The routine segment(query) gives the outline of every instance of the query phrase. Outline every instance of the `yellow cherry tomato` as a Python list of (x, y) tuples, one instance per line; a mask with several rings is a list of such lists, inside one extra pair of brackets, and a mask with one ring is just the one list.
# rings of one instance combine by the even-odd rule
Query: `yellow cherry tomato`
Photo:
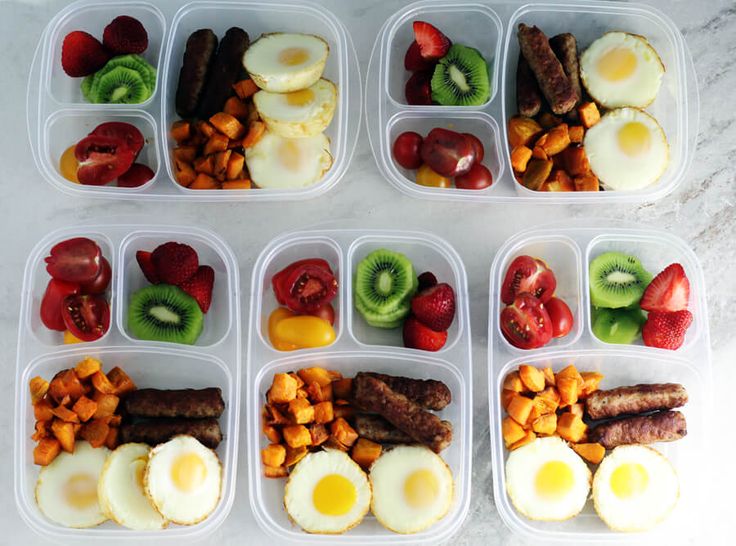
[(416, 180), (417, 184), (429, 187), (448, 188), (451, 186), (451, 182), (449, 178), (445, 177), (434, 171), (426, 164), (420, 166), (417, 172)]
[(298, 348), (311, 348), (327, 346), (334, 342), (336, 337), (335, 331), (328, 321), (315, 316), (305, 315), (300, 315), (282, 319), (276, 322), (272, 338), (281, 343), (290, 344), (294, 345)]
[(272, 312), (268, 320), (268, 332), (269, 338), (274, 348), (283, 351), (291, 351), (299, 348), (297, 345), (285, 342), (277, 337), (275, 334), (275, 328), (277, 323), (284, 319), (296, 316), (296, 314), (287, 308), (283, 307), (279, 307)]
[(66, 344), (72, 344), (83, 343), (83, 341), (79, 339), (73, 334), (68, 330), (65, 330), (63, 336), (63, 343)]
[(59, 166), (61, 175), (68, 180), (75, 183), (79, 183), (77, 176), (78, 162), (75, 156), (75, 149), (76, 145), (73, 145), (65, 150), (60, 159), (60, 164)]

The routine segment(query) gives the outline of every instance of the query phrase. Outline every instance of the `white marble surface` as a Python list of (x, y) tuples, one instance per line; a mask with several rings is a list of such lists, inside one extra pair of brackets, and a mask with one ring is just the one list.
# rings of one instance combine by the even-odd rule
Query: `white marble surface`
[[(508, 532), (496, 513), (492, 499), (486, 392), (486, 338), (488, 269), (495, 250), (512, 233), (540, 222), (595, 215), (646, 223), (682, 237), (692, 245), (702, 262), (707, 283), (715, 382), (717, 449), (703, 465), (728, 464), (729, 472), (720, 471), (712, 486), (712, 509), (718, 516), (712, 524), (695, 523), (717, 543), (725, 543), (734, 529), (733, 502), (733, 410), (729, 400), (736, 380), (734, 328), (736, 321), (736, 251), (733, 238), (736, 231), (734, 148), (736, 144), (736, 111), (732, 104), (736, 80), (736, 2), (726, 1), (657, 0), (652, 3), (669, 14), (682, 31), (695, 59), (700, 83), (700, 132), (696, 157), (685, 182), (675, 192), (654, 205), (593, 207), (524, 207), (417, 201), (399, 194), (382, 179), (374, 163), (363, 128), (352, 164), (344, 180), (328, 195), (312, 202), (277, 204), (185, 204), (169, 205), (79, 199), (63, 195), (39, 178), (26, 139), (25, 104), (27, 74), (36, 43), (47, 21), (67, 2), (59, 0), (27, 2), (0, 2), (0, 64), (2, 76), (0, 150), (2, 176), (0, 288), (0, 349), (4, 372), (0, 376), (0, 479), (0, 543), (25, 544), (45, 543), (25, 526), (15, 510), (12, 480), (12, 428), (14, 391), (14, 374), (18, 311), (24, 261), (36, 241), (53, 229), (82, 221), (138, 218), (148, 223), (193, 223), (209, 226), (226, 238), (239, 258), (242, 286), (248, 286), (254, 258), (267, 241), (279, 233), (327, 220), (358, 220), (367, 227), (426, 229), (445, 237), (461, 254), (469, 274), (475, 370), (474, 399), (475, 403), (473, 493), (470, 513), (454, 544), (523, 543)], [(364, 74), (375, 34), (386, 17), (404, 3), (396, 0), (352, 2), (329, 0), (324, 2), (341, 17), (352, 34)], [(221, 544), (264, 543), (267, 537), (256, 530), (248, 503), (245, 479), (240, 479), (235, 506), (226, 522), (208, 542)]]

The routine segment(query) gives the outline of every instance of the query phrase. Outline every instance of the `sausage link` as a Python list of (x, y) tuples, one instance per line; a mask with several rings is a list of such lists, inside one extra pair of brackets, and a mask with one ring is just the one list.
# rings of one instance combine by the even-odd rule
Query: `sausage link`
[(245, 31), (237, 27), (232, 27), (226, 33), (222, 40), (205, 86), (204, 92), (198, 108), (198, 114), (200, 118), (207, 119), (222, 109), (226, 100), (232, 92), (232, 86), (237, 80), (243, 70), (242, 57), (249, 45), (249, 37)]
[(637, 414), (660, 410), (666, 410), (680, 407), (686, 404), (688, 400), (688, 393), (681, 384), (643, 384), (620, 387), (609, 390), (600, 390), (593, 393), (586, 399), (586, 409), (589, 416), (593, 419), (600, 419), (614, 417), (626, 414)]
[[(577, 44), (576, 39), (573, 34), (567, 33), (562, 33), (551, 38), (549, 42), (551, 47), (569, 80), (576, 98), (575, 107), (582, 101), (582, 93), (579, 74), (579, 65)], [(574, 107), (567, 115), (575, 113)]]
[(413, 439), (407, 434), (396, 428), (382, 417), (375, 415), (357, 414), (354, 419), (354, 427), (359, 436), (378, 443), (388, 443), (401, 444), (412, 443)]
[(535, 77), (524, 56), (520, 54), (518, 58), (516, 77), (517, 108), (520, 115), (528, 117), (534, 117), (539, 113), (542, 103), (541, 94)]
[(178, 115), (185, 118), (193, 116), (199, 103), (206, 82), (208, 73), (214, 59), (218, 41), (217, 36), (209, 29), (199, 29), (190, 35), (187, 42), (179, 77), (176, 95), (176, 111)]
[(589, 442), (600, 442), (606, 449), (612, 449), (620, 445), (639, 444), (649, 444), (657, 442), (666, 442), (673, 441), (683, 438), (687, 433), (687, 427), (684, 415), (678, 411), (666, 411), (648, 415), (630, 417), (600, 424), (592, 429), (589, 433)]
[(443, 409), (451, 403), (451, 392), (447, 385), (440, 381), (430, 379), (424, 380), (383, 374), (371, 372), (364, 372), (365, 374), (376, 378), (382, 381), (388, 385), (390, 389), (405, 396), (420, 406), (425, 409), (438, 411)]
[(155, 418), (160, 417), (198, 418), (219, 417), (224, 411), (224, 403), (221, 393), (221, 388), (194, 389), (166, 390), (152, 389), (141, 389), (131, 392), (124, 400), (124, 408), (130, 416)]
[(222, 440), (222, 433), (217, 419), (208, 418), (206, 419), (153, 419), (130, 424), (123, 424), (120, 429), (121, 443), (140, 442), (153, 446), (165, 442), (178, 435), (191, 435), (204, 445), (212, 449), (216, 449)]

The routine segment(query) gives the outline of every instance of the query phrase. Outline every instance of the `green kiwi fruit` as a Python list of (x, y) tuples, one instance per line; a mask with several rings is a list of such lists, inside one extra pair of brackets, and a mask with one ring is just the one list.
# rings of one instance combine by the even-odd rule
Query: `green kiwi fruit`
[(408, 302), (417, 290), (418, 282), (412, 263), (407, 257), (400, 253), (384, 249), (378, 249), (367, 255), (357, 266), (355, 281), (355, 295), (356, 309), (371, 323), (389, 325), (383, 327), (396, 327), (408, 313), (410, 309)]
[(108, 71), (118, 67), (122, 67), (134, 70), (139, 73), (146, 86), (152, 93), (155, 88), (156, 78), (156, 69), (152, 66), (139, 55), (129, 54), (115, 57), (109, 60), (107, 64), (99, 71), (100, 75), (104, 75), (105, 71)]
[(592, 329), (595, 336), (603, 342), (614, 344), (631, 344), (638, 338), (643, 324), (646, 320), (644, 314), (639, 309), (615, 309), (599, 308), (595, 310), (592, 322)]
[(123, 67), (116, 67), (100, 76), (94, 80), (92, 90), (97, 103), (112, 103), (135, 104), (142, 103), (150, 97), (151, 93), (145, 84), (141, 76), (137, 71)]
[(647, 272), (636, 257), (617, 252), (608, 252), (598, 256), (591, 261), (589, 268), (590, 292), (592, 306), (616, 309), (630, 306), (638, 303), (652, 278), (651, 274)]
[(192, 345), (196, 342), (203, 329), (204, 316), (196, 300), (176, 286), (163, 284), (147, 286), (133, 293), (130, 299), (127, 324), (130, 332), (139, 339), (186, 344)]
[(410, 300), (406, 300), (400, 303), (393, 311), (382, 314), (377, 313), (366, 306), (363, 302), (362, 298), (358, 296), (355, 301), (355, 307), (361, 314), (369, 325), (379, 328), (390, 329), (399, 327), (411, 310)]
[(486, 62), (478, 50), (458, 44), (453, 44), (447, 53), (438, 63), (435, 67), (431, 82), (431, 92), (432, 100), (441, 105), (468, 106), (476, 106), (484, 104), (490, 98), (490, 81)]
[(92, 103), (96, 102), (94, 98), (92, 87), (93, 86), (94, 74), (91, 74), (85, 77), (84, 77), (81, 83), (81, 90), (84, 97), (87, 101)]

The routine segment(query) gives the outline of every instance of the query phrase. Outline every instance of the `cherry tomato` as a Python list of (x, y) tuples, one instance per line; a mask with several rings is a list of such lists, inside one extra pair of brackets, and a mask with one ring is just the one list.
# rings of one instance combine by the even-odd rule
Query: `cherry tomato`
[(62, 331), (67, 330), (62, 316), (62, 305), (65, 298), (70, 295), (79, 293), (79, 285), (75, 283), (70, 283), (52, 278), (49, 282), (41, 301), (40, 310), (40, 317), (43, 324), (51, 330)]
[(328, 262), (322, 259), (315, 258), (296, 261), (289, 265), (277, 273), (272, 278), (272, 287), (277, 301), (282, 305), (286, 305), (286, 296), (290, 288), (286, 286), (286, 280), (293, 271), (298, 268), (307, 265), (313, 265), (322, 268), (331, 273), (333, 273)]
[(399, 134), (394, 143), (393, 150), (394, 157), (399, 165), (407, 169), (418, 169), (422, 163), (422, 159), (420, 153), (423, 139), (418, 133), (410, 131)]
[(460, 133), (442, 128), (433, 128), (423, 142), (421, 149), (421, 156), (423, 161), (436, 172), (443, 176), (452, 177), (467, 173), (475, 161), (475, 150), (469, 140)]
[(45, 258), (47, 272), (55, 279), (75, 283), (88, 283), (95, 279), (100, 272), (101, 264), (101, 251), (97, 243), (90, 239), (81, 237), (77, 237), (59, 243), (52, 247), (49, 256)]
[(104, 293), (110, 282), (112, 273), (110, 264), (104, 256), (101, 259), (101, 266), (98, 275), (91, 281), (80, 286), (80, 293), (93, 295)]
[(554, 338), (564, 337), (572, 330), (574, 319), (571, 311), (567, 304), (561, 298), (553, 297), (543, 304), (550, 317), (552, 328)]
[(123, 122), (107, 122), (99, 125), (92, 131), (91, 135), (99, 135), (109, 137), (117, 138), (123, 141), (133, 152), (136, 156), (140, 151), (144, 144), (144, 138), (141, 132), (134, 125)]
[(307, 315), (301, 315), (299, 316), (289, 317), (276, 322), (273, 333), (273, 337), (279, 343), (289, 344), (294, 345), (298, 348), (311, 348), (327, 346), (334, 342), (336, 335), (334, 330), (329, 322), (318, 317)]
[(329, 323), (334, 326), (335, 318), (335, 312), (333, 307), (329, 302), (312, 311), (307, 314), (321, 318)]
[(72, 295), (65, 298), (62, 305), (62, 315), (65, 325), (72, 335), (83, 341), (93, 341), (102, 337), (109, 330), (110, 316), (110, 310), (107, 300), (100, 296), (86, 295)]
[(556, 286), (556, 279), (553, 273), (542, 260), (533, 258), (529, 256), (519, 256), (511, 262), (506, 272), (501, 291), (501, 301), (506, 304), (511, 304), (516, 296), (523, 292), (527, 292), (540, 299), (543, 304), (553, 296)]
[(304, 265), (293, 270), (285, 280), (285, 285), (288, 291), (285, 296), (287, 308), (299, 313), (308, 313), (331, 301), (336, 295), (338, 286), (337, 281), (331, 271), (314, 265)]
[(491, 172), (483, 165), (477, 162), (471, 167), (469, 172), (455, 178), (455, 184), (457, 188), (468, 190), (480, 190), (491, 186), (493, 180)]
[(528, 293), (522, 293), (517, 295), (512, 304), (503, 309), (500, 316), (500, 324), (503, 335), (513, 346), (523, 349), (532, 349), (544, 346), (552, 339), (552, 327), (550, 318), (544, 306), (539, 299)]
[(430, 168), (427, 164), (423, 164), (417, 172), (416, 181), (419, 185), (430, 187), (447, 188), (451, 187), (451, 182), (449, 178), (441, 175)]
[(269, 339), (275, 349), (283, 351), (289, 351), (299, 349), (295, 344), (285, 342), (276, 337), (275, 330), (277, 323), (284, 319), (296, 316), (294, 312), (284, 307), (278, 307), (270, 315), (268, 321), (268, 331)]
[(117, 187), (124, 187), (128, 188), (139, 187), (143, 185), (153, 178), (156, 174), (149, 167), (140, 163), (134, 163), (127, 171), (119, 176), (117, 180)]
[(480, 164), (483, 160), (484, 156), (484, 148), (482, 143), (479, 138), (474, 135), (470, 133), (462, 133), (463, 136), (467, 138), (470, 142), (475, 151), (475, 162)]
[(66, 179), (74, 183), (79, 183), (77, 176), (78, 162), (75, 156), (75, 144), (65, 150), (60, 159), (59, 166), (60, 174)]
[(79, 141), (75, 148), (75, 156), (79, 163), (77, 174), (80, 183), (88, 185), (104, 185), (114, 180), (127, 171), (133, 163), (136, 154), (121, 138), (92, 134)]

